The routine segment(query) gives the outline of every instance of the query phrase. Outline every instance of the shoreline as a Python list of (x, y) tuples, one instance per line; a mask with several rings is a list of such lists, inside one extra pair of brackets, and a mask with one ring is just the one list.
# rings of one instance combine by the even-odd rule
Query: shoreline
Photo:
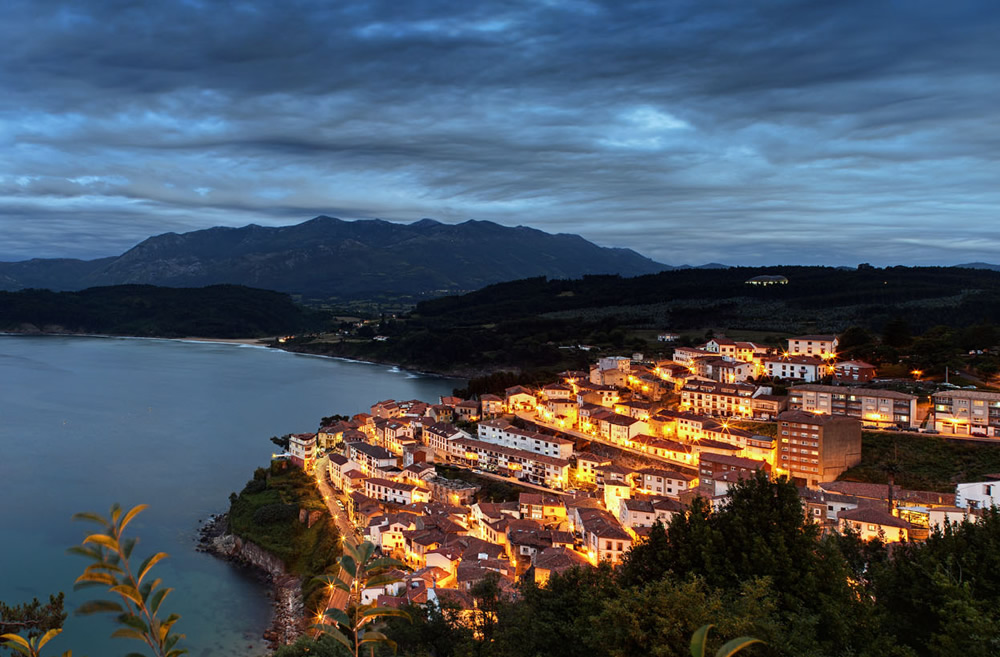
[(333, 355), (300, 348), (292, 348), (276, 342), (276, 337), (250, 338), (217, 338), (193, 336), (181, 337), (140, 336), (105, 334), (41, 331), (20, 332), (10, 331), (0, 331), (0, 336), (25, 337), (73, 337), (170, 341), (243, 346), (278, 350), (289, 354), (325, 358), (346, 362), (385, 366), (397, 369), (399, 373), (466, 381), (490, 373), (482, 370), (469, 370), (441, 372), (408, 368), (400, 363), (389, 361), (369, 360)]
[(291, 644), (304, 634), (305, 619), (300, 579), (294, 575), (282, 574), (275, 575), (259, 565), (253, 563), (238, 553), (236, 535), (228, 533), (228, 513), (211, 516), (199, 527), (195, 550), (206, 553), (235, 567), (250, 573), (257, 579), (271, 588), (268, 597), (271, 602), (271, 618), (266, 628), (259, 633), (272, 653), (282, 646)]

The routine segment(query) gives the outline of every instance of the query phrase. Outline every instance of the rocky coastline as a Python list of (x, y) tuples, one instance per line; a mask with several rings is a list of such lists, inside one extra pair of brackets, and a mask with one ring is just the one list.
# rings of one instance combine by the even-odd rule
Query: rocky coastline
[(197, 550), (208, 553), (252, 572), (261, 580), (271, 585), (272, 617), (270, 626), (263, 632), (262, 637), (272, 651), (283, 645), (294, 643), (306, 630), (305, 608), (301, 590), (301, 579), (285, 572), (284, 565), (275, 557), (252, 543), (247, 542), (228, 532), (228, 514), (211, 515), (198, 531)]

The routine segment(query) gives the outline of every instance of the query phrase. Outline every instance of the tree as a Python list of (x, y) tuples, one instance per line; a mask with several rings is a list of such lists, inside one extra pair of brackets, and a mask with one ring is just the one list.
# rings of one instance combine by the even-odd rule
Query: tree
[(886, 324), (883, 329), (882, 342), (886, 345), (897, 348), (905, 348), (912, 341), (912, 337), (909, 326), (905, 319), (899, 317), (895, 317)]
[[(365, 541), (356, 546), (345, 540), (343, 546), (344, 552), (339, 561), (340, 569), (336, 577), (320, 578), (332, 589), (337, 589), (348, 592), (347, 611), (332, 607), (318, 615), (320, 621), (313, 627), (339, 642), (355, 657), (359, 657), (361, 646), (368, 645), (373, 655), (376, 643), (388, 645), (395, 650), (396, 644), (381, 631), (380, 619), (391, 617), (410, 618), (405, 610), (379, 606), (375, 603), (362, 604), (360, 597), (361, 591), (368, 587), (381, 586), (400, 581), (400, 577), (390, 569), (408, 569), (406, 564), (396, 559), (376, 556), (374, 543)], [(327, 617), (335, 621), (335, 626), (325, 622)]]
[[(112, 506), (108, 518), (92, 513), (75, 514), (73, 519), (94, 522), (105, 531), (86, 536), (81, 545), (70, 548), (69, 553), (85, 556), (92, 561), (77, 579), (74, 588), (105, 587), (117, 600), (96, 599), (83, 603), (76, 609), (77, 616), (105, 612), (117, 614), (115, 620), (120, 627), (112, 633), (112, 637), (136, 639), (146, 643), (156, 657), (179, 657), (188, 651), (175, 646), (184, 635), (172, 633), (172, 627), (180, 617), (174, 613), (163, 619), (158, 616), (162, 602), (172, 589), (161, 587), (161, 579), (147, 579), (153, 567), (168, 556), (162, 551), (149, 556), (135, 569), (129, 560), (139, 539), (123, 537), (126, 526), (148, 506), (140, 505), (125, 512), (117, 504)], [(3, 634), (4, 645), (27, 657), (40, 657), (41, 649), (63, 630), (54, 627), (39, 635), (40, 629), (47, 624), (62, 623), (65, 617), (62, 611), (62, 594), (51, 599), (48, 606), (40, 606), (37, 600), (16, 610), (29, 621), (13, 621), (4, 628), (28, 629), (27, 638), (11, 632)], [(12, 608), (0, 604), (0, 608), (9, 612)], [(66, 652), (62, 657), (71, 657), (71, 652)]]
[(156, 657), (178, 657), (189, 652), (175, 646), (184, 635), (172, 633), (172, 627), (181, 616), (173, 613), (162, 619), (158, 616), (163, 600), (174, 589), (161, 587), (161, 580), (149, 577), (152, 568), (169, 555), (161, 551), (149, 556), (135, 569), (129, 561), (138, 539), (124, 537), (125, 528), (148, 505), (139, 505), (125, 512), (117, 505), (112, 506), (108, 519), (93, 513), (74, 514), (74, 519), (92, 522), (103, 528), (103, 532), (88, 535), (79, 546), (70, 548), (69, 552), (89, 558), (92, 562), (76, 580), (75, 588), (106, 587), (108, 592), (114, 594), (118, 601), (98, 599), (83, 603), (76, 610), (75, 614), (114, 613), (116, 621), (121, 627), (112, 633), (112, 637), (129, 638), (145, 642)]
[(12, 606), (0, 602), (0, 634), (16, 633), (27, 631), (29, 638), (39, 636), (50, 630), (61, 628), (66, 616), (64, 609), (64, 594), (60, 593), (56, 595), (50, 595), (48, 603), (42, 603), (36, 598), (30, 602)]

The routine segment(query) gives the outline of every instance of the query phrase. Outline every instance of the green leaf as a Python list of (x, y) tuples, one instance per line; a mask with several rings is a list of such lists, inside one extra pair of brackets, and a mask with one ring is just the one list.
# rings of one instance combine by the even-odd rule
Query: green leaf
[(392, 568), (397, 568), (403, 570), (408, 570), (411, 568), (405, 563), (397, 559), (386, 557), (376, 559), (367, 564), (366, 568), (370, 571)]
[(131, 628), (119, 628), (111, 634), (111, 638), (128, 638), (146, 642), (147, 638), (143, 633)]
[(360, 612), (359, 616), (363, 618), (390, 617), (400, 617), (405, 618), (412, 623), (412, 618), (408, 612), (402, 609), (398, 609), (390, 607), (375, 607)]
[(375, 544), (369, 541), (363, 541), (358, 547), (359, 563), (365, 564), (371, 560), (375, 549)]
[(121, 542), (122, 550), (122, 554), (124, 555), (125, 559), (129, 559), (134, 548), (138, 541), (138, 539), (134, 538), (128, 538)]
[(351, 627), (351, 622), (346, 613), (342, 610), (337, 608), (331, 607), (324, 612), (324, 616), (330, 617), (343, 626), (349, 628)]
[(125, 613), (118, 617), (117, 621), (122, 624), (130, 627), (144, 633), (149, 633), (149, 628), (145, 621), (136, 615), (131, 613)]
[(358, 564), (350, 555), (341, 555), (340, 564), (344, 571), (348, 573), (353, 578), (357, 578)]
[(137, 581), (141, 583), (150, 569), (163, 559), (167, 558), (168, 555), (164, 552), (160, 552), (150, 556), (145, 560), (144, 560), (140, 566), (137, 577)]
[(102, 561), (102, 554), (99, 548), (93, 548), (87, 547), (80, 545), (82, 546), (74, 546), (67, 549), (67, 554), (74, 554), (87, 557), (98, 561)]
[(2, 645), (4, 645), (20, 653), (29, 657), (32, 657), (32, 653), (30, 649), (23, 646), (19, 644), (11, 642), (8, 642)]
[(328, 625), (318, 625), (317, 628), (322, 632), (332, 637), (343, 645), (349, 652), (354, 653), (351, 641), (338, 629), (334, 626)]
[(398, 582), (402, 580), (402, 576), (387, 573), (376, 575), (368, 578), (365, 584), (366, 588), (378, 587), (387, 584)]
[(72, 520), (80, 520), (92, 522), (107, 527), (111, 524), (104, 518), (96, 513), (88, 512), (84, 512), (82, 513), (77, 513), (72, 516)]
[(714, 626), (713, 624), (707, 624), (702, 626), (696, 631), (692, 637), (690, 647), (690, 652), (692, 657), (705, 657), (707, 635)]
[(153, 614), (157, 613), (160, 606), (163, 600), (173, 589), (171, 588), (163, 588), (154, 593), (149, 603), (149, 607)]
[(124, 613), (124, 608), (117, 602), (102, 600), (93, 600), (81, 604), (75, 611), (75, 615), (88, 615), (96, 613), (110, 612), (119, 613)]
[(750, 645), (757, 643), (764, 643), (762, 640), (744, 636), (733, 639), (723, 645), (716, 653), (716, 657), (730, 657)]

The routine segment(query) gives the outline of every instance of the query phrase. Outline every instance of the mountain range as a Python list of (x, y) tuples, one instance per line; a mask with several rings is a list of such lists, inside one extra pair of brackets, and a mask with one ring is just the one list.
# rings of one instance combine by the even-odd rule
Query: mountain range
[(235, 284), (296, 294), (313, 299), (361, 299), (382, 296), (435, 296), (479, 289), (490, 284), (529, 277), (574, 278), (596, 273), (635, 276), (673, 269), (628, 249), (601, 247), (573, 234), (551, 234), (524, 226), (507, 227), (488, 221), (468, 221), (455, 225), (424, 219), (407, 225), (377, 220), (345, 221), (323, 215), (297, 225), (273, 228), (251, 225), (239, 228), (218, 227), (180, 234), (167, 233), (148, 238), (120, 256), (93, 260), (45, 259), (0, 263), (0, 291), (38, 288), (65, 291), (112, 285), (141, 284), (175, 287), (197, 287), (219, 284)]

